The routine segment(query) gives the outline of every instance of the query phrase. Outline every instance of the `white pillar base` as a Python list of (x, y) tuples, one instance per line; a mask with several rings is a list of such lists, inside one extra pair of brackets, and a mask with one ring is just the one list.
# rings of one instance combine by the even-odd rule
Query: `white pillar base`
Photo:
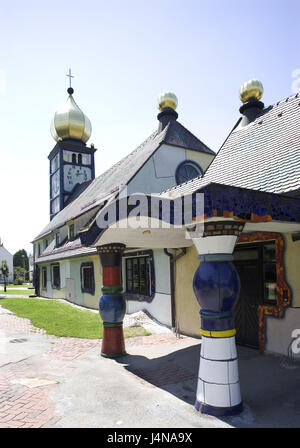
[(202, 341), (200, 357), (199, 375), (195, 408), (203, 413), (217, 416), (232, 415), (242, 412), (242, 404), (239, 381), (238, 366), (235, 337), (219, 338), (208, 337), (202, 336)]

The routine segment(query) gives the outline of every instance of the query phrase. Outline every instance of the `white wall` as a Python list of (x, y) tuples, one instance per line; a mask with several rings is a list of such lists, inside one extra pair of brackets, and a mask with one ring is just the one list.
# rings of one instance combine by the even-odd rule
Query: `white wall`
[[(300, 308), (287, 308), (283, 318), (278, 318), (270, 316), (266, 316), (266, 341), (265, 350), (266, 352), (282, 354), (283, 355), (287, 355), (288, 347), (292, 340), (292, 332), (297, 329), (300, 337)], [(300, 353), (294, 353), (293, 355), (296, 359), (300, 359)], [(298, 346), (300, 350), (300, 338), (299, 340)]]
[(129, 183), (128, 188), (128, 195), (136, 192), (151, 193), (158, 193), (164, 190), (172, 187), (176, 185), (175, 174), (177, 166), (185, 160), (193, 160), (197, 162), (204, 171), (212, 159), (212, 155), (203, 153), (174, 146), (163, 144), (145, 164)]
[[(172, 326), (171, 317), (171, 306), (170, 283), (170, 266), (169, 258), (163, 251), (163, 249), (157, 249), (153, 251), (155, 278), (155, 282), (156, 292), (151, 303), (145, 302), (140, 302), (136, 300), (127, 300), (127, 313), (129, 314), (145, 310), (152, 316), (161, 323), (170, 327)], [(125, 272), (125, 261), (123, 256), (123, 272)], [(124, 283), (123, 287), (125, 292), (125, 274), (123, 278)]]
[[(7, 263), (9, 268), (9, 273), (11, 274), (8, 278), (8, 279), (9, 282), (13, 282), (13, 255), (9, 253), (7, 249), (4, 248), (6, 247), (0, 246), (0, 265), (5, 259)], [(0, 274), (1, 278), (0, 279), (1, 283), (3, 281), (1, 273)]]

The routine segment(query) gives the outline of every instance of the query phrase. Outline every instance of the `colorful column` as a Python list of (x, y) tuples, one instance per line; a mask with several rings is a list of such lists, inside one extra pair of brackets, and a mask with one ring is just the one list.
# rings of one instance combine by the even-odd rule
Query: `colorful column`
[(225, 416), (239, 414), (243, 409), (240, 390), (237, 354), (236, 348), (233, 309), (239, 297), (240, 284), (238, 275), (232, 261), (232, 254), (236, 240), (243, 227), (235, 223), (216, 223), (206, 223), (203, 237), (193, 241), (198, 251), (200, 264), (195, 274), (193, 282), (194, 293), (201, 308), (200, 314), (201, 318), (201, 332), (202, 339), (197, 391), (195, 406), (196, 410), (202, 413), (217, 416)]
[(103, 333), (101, 355), (110, 358), (114, 358), (126, 355), (123, 331), (123, 320), (126, 310), (126, 305), (122, 293), (121, 265), (122, 261), (122, 254), (125, 248), (123, 244), (116, 243), (109, 245), (98, 247), (98, 251), (103, 269), (102, 285), (102, 295), (99, 302), (99, 309), (101, 317), (103, 321)]

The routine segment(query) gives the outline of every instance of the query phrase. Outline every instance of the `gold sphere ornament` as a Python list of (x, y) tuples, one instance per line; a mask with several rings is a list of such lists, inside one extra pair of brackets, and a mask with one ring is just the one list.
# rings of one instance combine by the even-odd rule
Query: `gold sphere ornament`
[(164, 110), (166, 108), (170, 108), (174, 110), (176, 110), (176, 109), (178, 105), (178, 100), (175, 94), (171, 92), (167, 92), (162, 94), (158, 97), (158, 107), (160, 111)]
[(243, 83), (241, 87), (240, 88), (239, 95), (242, 102), (244, 103), (251, 99), (260, 100), (262, 96), (264, 91), (262, 83), (258, 80), (256, 79), (252, 79)]

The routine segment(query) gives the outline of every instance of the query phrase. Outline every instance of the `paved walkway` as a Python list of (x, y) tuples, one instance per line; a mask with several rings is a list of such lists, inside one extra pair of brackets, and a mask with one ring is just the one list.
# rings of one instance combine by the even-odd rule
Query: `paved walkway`
[(231, 427), (287, 426), (296, 427), (300, 424), (299, 366), (284, 365), (281, 358), (270, 356), (260, 356), (253, 350), (239, 348), (239, 359), (242, 393), (246, 409), (240, 416), (224, 419), (218, 419), (198, 414), (193, 407), (196, 389), (200, 346), (200, 340), (187, 337), (176, 338), (173, 334), (156, 334), (151, 336), (126, 339), (126, 350), (131, 355), (114, 360), (100, 357), (100, 340), (49, 337), (42, 331), (32, 326), (29, 320), (17, 317), (0, 306), (0, 428), (53, 427), (97, 427), (130, 428), (147, 427), (152, 428)]

